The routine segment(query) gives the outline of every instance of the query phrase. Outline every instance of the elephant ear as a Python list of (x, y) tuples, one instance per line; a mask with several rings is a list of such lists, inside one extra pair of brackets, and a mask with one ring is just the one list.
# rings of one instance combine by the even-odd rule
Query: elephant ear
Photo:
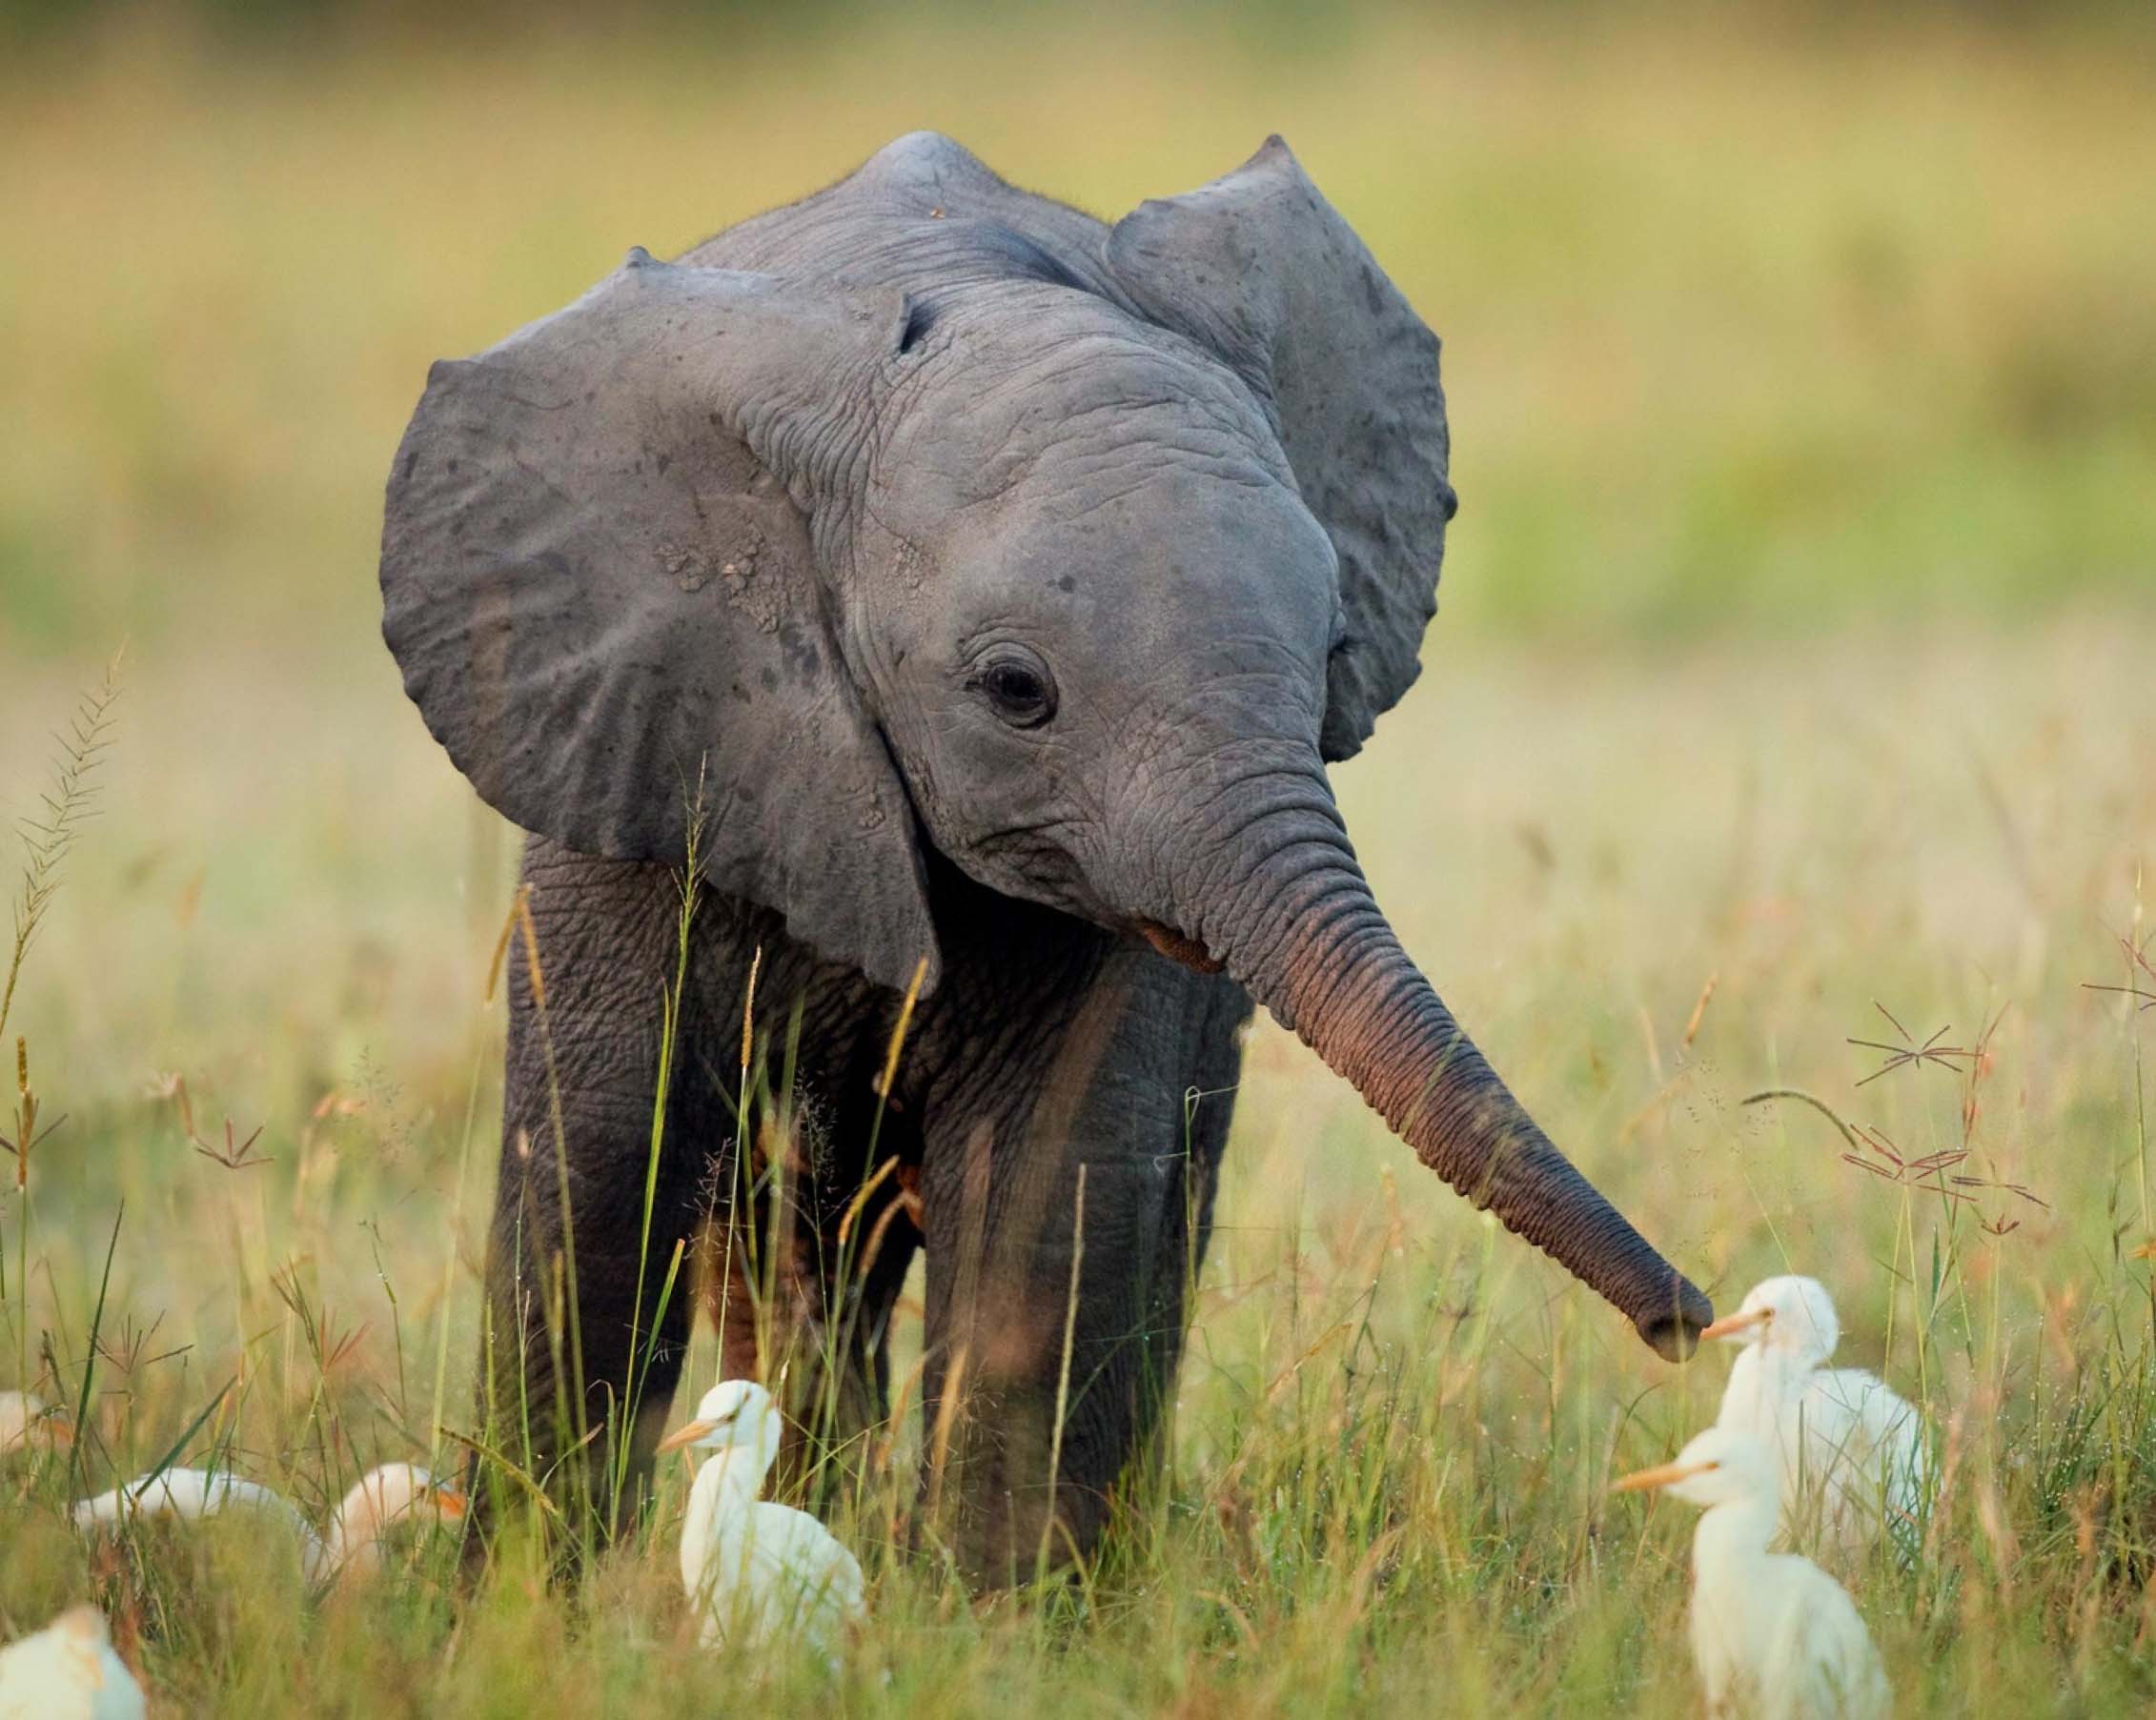
[(1241, 168), (1186, 195), (1145, 203), (1112, 227), (1106, 257), (1117, 283), (1146, 315), (1208, 348), (1242, 375), (1270, 408), (1304, 499), (1331, 536), (1338, 556), (1345, 636), (1332, 657), (1321, 748), (1329, 761), (1352, 757), (1418, 675), (1421, 638), (1434, 613), (1446, 528), (1457, 505), (1447, 476), (1449, 442), (1439, 374), (1439, 342), (1276, 135)]
[(695, 821), (702, 872), (717, 888), (779, 911), (795, 938), (888, 985), (903, 986), (936, 950), (915, 823), (889, 754), (858, 696), (830, 631), (808, 517), (820, 493), (816, 451), (830, 448), (846, 400), (900, 343), (907, 308), (901, 293), (816, 293), (765, 276), (660, 264), (641, 252), (583, 298), (472, 359), (436, 364), (388, 482), (381, 567), (385, 637), (427, 725), (483, 799), (516, 823), (594, 856), (682, 864)]

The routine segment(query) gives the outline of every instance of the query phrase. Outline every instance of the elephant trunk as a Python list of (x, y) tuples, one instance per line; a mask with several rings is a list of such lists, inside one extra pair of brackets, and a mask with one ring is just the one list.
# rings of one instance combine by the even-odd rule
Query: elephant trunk
[(1426, 1164), (1478, 1207), (1492, 1209), (1507, 1227), (1544, 1250), (1631, 1319), (1643, 1340), (1668, 1360), (1688, 1356), (1714, 1313), (1706, 1297), (1668, 1264), (1563, 1156), (1510, 1092), (1401, 946), (1367, 885), (1326, 784), (1313, 767), (1242, 783), (1234, 829), (1187, 828), (1182, 859), (1170, 864), (1170, 895), (1184, 898), (1176, 921), (1282, 1022), (1351, 1083)]

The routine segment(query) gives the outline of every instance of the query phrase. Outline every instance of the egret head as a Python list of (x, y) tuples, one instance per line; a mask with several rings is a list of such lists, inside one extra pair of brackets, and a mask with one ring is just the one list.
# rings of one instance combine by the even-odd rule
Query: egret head
[(1762, 1281), (1750, 1291), (1736, 1313), (1717, 1321), (1703, 1330), (1702, 1336), (1763, 1348), (1814, 1365), (1822, 1363), (1832, 1356), (1839, 1340), (1839, 1324), (1829, 1293), (1816, 1279), (1787, 1274)]
[(693, 1447), (710, 1450), (743, 1450), (753, 1452), (760, 1466), (765, 1468), (777, 1458), (783, 1437), (783, 1419), (769, 1392), (753, 1381), (735, 1379), (721, 1382), (702, 1396), (695, 1418), (666, 1437), (657, 1448), (662, 1452)]
[(34, 1393), (8, 1389), (0, 1392), (0, 1455), (43, 1445), (64, 1448), (73, 1444), (73, 1426), (65, 1411), (52, 1408)]
[(331, 1525), (331, 1551), (337, 1575), (346, 1576), (379, 1568), (383, 1541), (396, 1528), (410, 1522), (424, 1529), (455, 1524), (466, 1515), (467, 1503), (463, 1493), (433, 1477), (425, 1468), (407, 1463), (392, 1463), (368, 1471), (345, 1495)]
[(1778, 1495), (1778, 1471), (1773, 1452), (1754, 1434), (1716, 1427), (1698, 1434), (1672, 1462), (1624, 1476), (1612, 1484), (1612, 1491), (1661, 1490), (1693, 1505), (1711, 1507), (1746, 1499), (1761, 1499), (1771, 1507)]
[(111, 1638), (110, 1626), (105, 1614), (95, 1606), (85, 1604), (68, 1609), (54, 1618), (50, 1629), (93, 1649), (109, 1646)]

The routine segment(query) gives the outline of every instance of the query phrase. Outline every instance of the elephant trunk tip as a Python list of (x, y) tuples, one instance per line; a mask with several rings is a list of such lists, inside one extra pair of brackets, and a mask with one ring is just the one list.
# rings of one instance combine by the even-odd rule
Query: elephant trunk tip
[(1688, 1282), (1679, 1278), (1675, 1287), (1675, 1296), (1672, 1302), (1636, 1315), (1634, 1324), (1640, 1337), (1664, 1360), (1680, 1363), (1690, 1358), (1698, 1346), (1704, 1329), (1714, 1321), (1713, 1307), (1707, 1297)]

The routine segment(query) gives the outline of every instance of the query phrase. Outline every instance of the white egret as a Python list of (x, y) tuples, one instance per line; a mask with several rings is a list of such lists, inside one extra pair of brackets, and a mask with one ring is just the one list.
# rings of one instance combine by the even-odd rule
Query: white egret
[(703, 1396), (696, 1418), (661, 1442), (660, 1451), (696, 1447), (710, 1452), (693, 1484), (681, 1532), (681, 1564), (683, 1585), (701, 1619), (700, 1638), (704, 1645), (757, 1646), (792, 1635), (818, 1648), (827, 1648), (847, 1622), (864, 1616), (864, 1578), (856, 1558), (813, 1516), (757, 1497), (783, 1436), (781, 1416), (768, 1392), (749, 1380), (723, 1381)]
[(1618, 1492), (1657, 1488), (1705, 1509), (1694, 1536), (1690, 1637), (1709, 1714), (1746, 1713), (1767, 1720), (1880, 1720), (1891, 1708), (1891, 1690), (1862, 1620), (1848, 1593), (1820, 1568), (1802, 1557), (1767, 1551), (1778, 1523), (1778, 1468), (1774, 1453), (1753, 1434), (1716, 1426), (1694, 1438), (1673, 1462), (1627, 1475), (1612, 1485)]
[(1916, 1545), (1927, 1485), (1928, 1459), (1923, 1420), (1915, 1408), (1867, 1370), (1825, 1366), (1839, 1341), (1839, 1324), (1831, 1299), (1821, 1284), (1804, 1276), (1779, 1276), (1756, 1285), (1737, 1312), (1708, 1325), (1701, 1335), (1742, 1345), (1722, 1397), (1717, 1426), (1759, 1436), (1778, 1457), (1782, 1522), (1794, 1540), (1806, 1541), (1816, 1528), (1819, 1546), (1847, 1557), (1861, 1552), (1885, 1526), (1907, 1549)]
[(0, 1457), (46, 1440), (58, 1447), (71, 1446), (73, 1439), (72, 1422), (63, 1411), (56, 1411), (35, 1393), (10, 1389), (0, 1391)]
[(380, 1568), (382, 1539), (397, 1526), (417, 1516), (437, 1525), (455, 1521), (464, 1514), (465, 1499), (413, 1464), (395, 1463), (369, 1471), (344, 1497), (325, 1541), (286, 1498), (268, 1487), (223, 1472), (180, 1467), (140, 1479), (73, 1506), (74, 1525), (83, 1531), (138, 1517), (173, 1516), (190, 1522), (232, 1509), (258, 1512), (282, 1524), (295, 1537), (307, 1584), (315, 1588), (335, 1578), (364, 1575)]
[(45, 1628), (0, 1650), (0, 1720), (142, 1720), (147, 1709), (143, 1692), (130, 1670), (111, 1646), (107, 1620), (95, 1607), (83, 1605), (66, 1610)]

